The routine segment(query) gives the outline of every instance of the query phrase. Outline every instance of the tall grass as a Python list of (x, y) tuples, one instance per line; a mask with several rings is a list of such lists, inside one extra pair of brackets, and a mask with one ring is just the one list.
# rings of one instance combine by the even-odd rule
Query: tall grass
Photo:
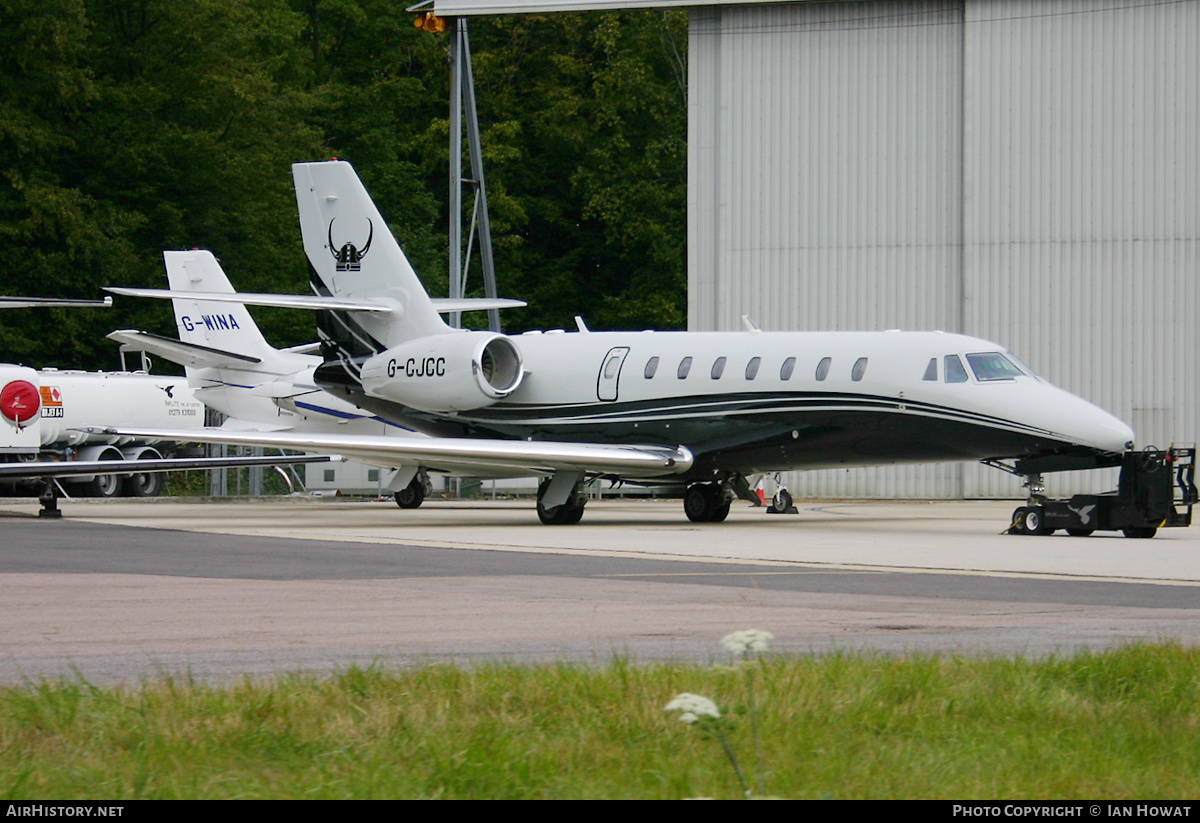
[[(0, 794), (10, 799), (247, 798), (620, 798), (739, 797), (742, 791), (720, 748), (663, 710), (679, 691), (708, 695), (734, 720), (730, 744), (752, 759), (751, 732), (745, 718), (746, 680), (738, 666), (634, 665), (617, 659), (605, 669), (571, 666), (432, 666), (401, 672), (354, 668), (332, 678), (294, 676), (222, 687), (168, 679), (129, 688), (97, 688), (79, 679), (0, 690)], [(1180, 798), (1200, 795), (1200, 651), (1162, 643), (1039, 660), (920, 656), (897, 658), (850, 655), (760, 660), (753, 681), (767, 791), (782, 797), (1109, 798)]]

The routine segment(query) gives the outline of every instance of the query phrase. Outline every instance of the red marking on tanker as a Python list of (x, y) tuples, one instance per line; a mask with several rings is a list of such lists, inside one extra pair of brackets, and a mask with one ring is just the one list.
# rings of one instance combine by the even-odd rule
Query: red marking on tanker
[(27, 381), (21, 380), (16, 380), (7, 384), (0, 392), (0, 412), (6, 418), (14, 423), (20, 428), (23, 424), (36, 416), (40, 408), (39, 392), (35, 386)]

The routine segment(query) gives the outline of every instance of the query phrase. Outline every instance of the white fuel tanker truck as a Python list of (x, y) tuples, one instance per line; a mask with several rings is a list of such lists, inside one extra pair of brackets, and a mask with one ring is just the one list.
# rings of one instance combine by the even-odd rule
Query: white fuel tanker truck
[[(195, 398), (184, 377), (160, 376), (139, 372), (89, 372), (48, 369), (37, 370), (19, 365), (0, 364), (0, 462), (155, 459), (173, 456), (176, 444), (92, 434), (73, 430), (85, 427), (123, 426), (129, 428), (201, 428), (204, 424), (205, 406)], [(125, 475), (87, 475), (60, 478), (71, 495), (144, 497), (158, 495), (163, 485), (163, 474), (144, 472)], [(12, 481), (0, 483), (0, 494), (37, 493), (41, 482)]]

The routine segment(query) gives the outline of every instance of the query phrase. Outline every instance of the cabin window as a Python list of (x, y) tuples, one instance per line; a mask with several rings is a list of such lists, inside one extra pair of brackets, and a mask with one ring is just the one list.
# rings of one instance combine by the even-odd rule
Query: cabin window
[(689, 374), (693, 358), (690, 356), (683, 358), (681, 361), (677, 371), (677, 375), (678, 379), (685, 379)]
[(324, 469), (323, 472), (324, 482), (334, 482), (336, 469)]
[(604, 367), (604, 378), (610, 380), (616, 377), (623, 359), (622, 354), (616, 354), (609, 358)]
[(869, 358), (863, 357), (858, 359), (857, 359), (852, 369), (851, 375), (852, 381), (857, 382), (862, 380), (865, 374)]
[(660, 359), (657, 355), (650, 358), (645, 367), (644, 376), (647, 380), (653, 378), (656, 372)]
[(926, 381), (937, 381), (938, 379), (937, 358), (931, 358), (924, 373), (923, 380)]
[(958, 383), (967, 382), (968, 376), (965, 368), (957, 355), (949, 355), (944, 357), (944, 364), (945, 382), (950, 383)]
[(368, 482), (379, 482), (379, 469), (369, 469), (367, 473), (367, 478)]
[(1000, 352), (966, 354), (966, 358), (977, 380), (984, 381), (1011, 380), (1023, 376), (1022, 372)]
[(761, 364), (761, 357), (754, 357), (749, 362), (746, 368), (745, 375), (747, 380), (754, 380)]
[(789, 357), (784, 362), (780, 371), (780, 379), (784, 381), (790, 380), (794, 370), (796, 359), (795, 357)]
[(815, 377), (817, 381), (824, 381), (828, 375), (831, 365), (831, 357), (823, 357), (816, 368)]
[(713, 365), (711, 372), (711, 376), (714, 380), (718, 379), (722, 376), (725, 366), (727, 358), (723, 356), (717, 358)]

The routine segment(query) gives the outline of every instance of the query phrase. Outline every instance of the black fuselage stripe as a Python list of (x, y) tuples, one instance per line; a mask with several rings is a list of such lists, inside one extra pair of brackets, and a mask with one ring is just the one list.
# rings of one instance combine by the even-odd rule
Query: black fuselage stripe
[(1041, 434), (1052, 434), (1046, 430), (1006, 418), (933, 404), (861, 395), (840, 395), (834, 393), (778, 395), (772, 397), (727, 395), (679, 399), (672, 401), (636, 401), (618, 406), (611, 403), (574, 404), (558, 406), (541, 406), (527, 405), (514, 408), (513, 403), (457, 415), (456, 421), (483, 425), (528, 426), (572, 426), (630, 421), (674, 421), (699, 417), (738, 414), (758, 416), (779, 413), (842, 411), (878, 411), (936, 417)]

